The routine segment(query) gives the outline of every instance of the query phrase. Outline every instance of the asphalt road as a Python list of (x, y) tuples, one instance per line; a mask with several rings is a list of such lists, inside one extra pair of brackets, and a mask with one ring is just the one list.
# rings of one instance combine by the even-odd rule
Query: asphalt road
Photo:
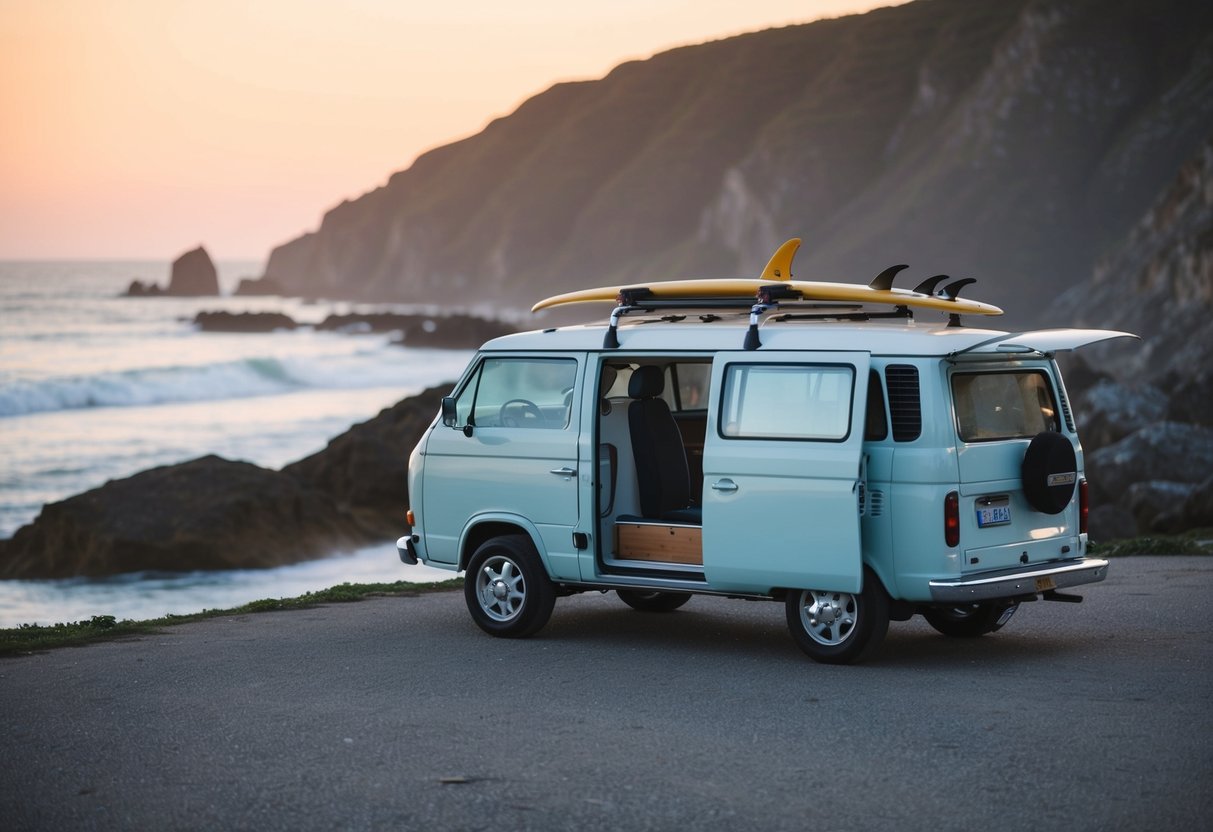
[(427, 829), (745, 829), (1205, 829), (1213, 812), (1213, 558), (1141, 558), (1115, 561), (1107, 582), (1087, 589), (1085, 604), (1025, 604), (1003, 632), (970, 642), (937, 636), (921, 619), (893, 625), (882, 652), (866, 666), (815, 665), (799, 652), (784, 629), (782, 604), (700, 598), (667, 616), (633, 612), (612, 595), (582, 595), (559, 601), (550, 625), (529, 641), (494, 640), (473, 627), (457, 591), (213, 620), (168, 629), (160, 635), (0, 661), (0, 828), (41, 829)]

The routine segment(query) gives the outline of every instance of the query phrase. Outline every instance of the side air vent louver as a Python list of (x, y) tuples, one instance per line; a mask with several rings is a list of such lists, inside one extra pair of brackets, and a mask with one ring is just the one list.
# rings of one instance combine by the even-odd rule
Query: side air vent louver
[(1058, 390), (1061, 408), (1067, 427), (1071, 433), (1075, 433), (1076, 430), (1069, 403), (1065, 390), (1059, 386)]
[(892, 434), (895, 441), (913, 441), (921, 435), (922, 422), (921, 413), (919, 375), (917, 367), (910, 365), (888, 365), (885, 371), (892, 425)]
[(868, 491), (867, 500), (868, 517), (880, 517), (883, 512), (884, 492), (877, 490)]

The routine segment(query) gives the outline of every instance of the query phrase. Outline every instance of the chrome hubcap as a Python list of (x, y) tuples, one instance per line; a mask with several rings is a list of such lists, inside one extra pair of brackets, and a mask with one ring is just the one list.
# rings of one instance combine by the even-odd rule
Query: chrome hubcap
[(836, 646), (846, 641), (853, 631), (858, 618), (858, 604), (855, 596), (849, 593), (844, 593), (807, 590), (802, 593), (800, 611), (802, 624), (806, 633), (815, 641), (826, 646)]
[(517, 564), (502, 555), (488, 558), (477, 576), (477, 597), (482, 610), (494, 621), (503, 622), (509, 621), (518, 615), (525, 600), (525, 582)]

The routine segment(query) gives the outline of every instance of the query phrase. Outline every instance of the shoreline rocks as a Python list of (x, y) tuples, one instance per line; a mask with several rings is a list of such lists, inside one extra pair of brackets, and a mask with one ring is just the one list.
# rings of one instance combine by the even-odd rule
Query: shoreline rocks
[(233, 295), (238, 296), (284, 296), (288, 294), (280, 283), (273, 278), (267, 277), (255, 278), (247, 277), (241, 279)]
[[(332, 314), (314, 327), (318, 331), (328, 331), (353, 334), (399, 332), (400, 336), (391, 343), (403, 346), (442, 349), (475, 349), (486, 341), (516, 331), (513, 327), (501, 321), (462, 314), (442, 315), (407, 314), (388, 312)], [(201, 331), (253, 333), (295, 329), (303, 326), (286, 314), (277, 312), (249, 312), (203, 311), (196, 315), (193, 322)]]
[(147, 570), (182, 571), (273, 567), (322, 556), (332, 551), (365, 543), (371, 539), (321, 493), (288, 476), (244, 462), (234, 462), (211, 455), (175, 465), (154, 468), (44, 507), (35, 522), (22, 528), (0, 549), (0, 578), (31, 578), (94, 577)]
[(224, 311), (202, 311), (196, 315), (193, 322), (202, 332), (236, 332), (243, 333), (270, 332), (280, 330), (295, 330), (299, 325), (287, 314), (272, 312), (250, 312), (236, 313)]
[(515, 328), (501, 321), (464, 314), (434, 315), (377, 312), (370, 313), (332, 314), (316, 326), (317, 330), (355, 333), (368, 332), (378, 333), (398, 331), (402, 334), (394, 343), (407, 346), (456, 349), (463, 348), (476, 348), (488, 340), (515, 332)]
[(400, 535), (406, 531), (404, 512), (407, 505), (407, 463), (409, 451), (432, 421), (449, 386), (442, 385), (405, 399), (331, 441), (324, 450), (277, 471), (212, 455), (177, 464), (150, 469), (46, 506), (35, 520), (0, 542), (0, 579), (35, 579), (102, 576), (139, 571), (183, 571), (273, 567), (313, 559)]

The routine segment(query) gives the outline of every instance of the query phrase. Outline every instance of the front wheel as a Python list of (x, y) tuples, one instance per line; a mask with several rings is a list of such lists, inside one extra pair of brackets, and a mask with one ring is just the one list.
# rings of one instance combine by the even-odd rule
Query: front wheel
[(691, 593), (627, 590), (616, 590), (618, 597), (635, 610), (646, 612), (669, 612), (677, 609), (689, 601), (691, 597)]
[(1011, 604), (987, 602), (944, 608), (930, 608), (922, 611), (923, 616), (931, 626), (943, 635), (958, 638), (975, 638), (1001, 629), (1018, 607), (1018, 603)]
[(472, 618), (481, 629), (494, 636), (512, 638), (529, 636), (544, 626), (552, 613), (555, 601), (555, 590), (530, 538), (524, 535), (507, 535), (490, 539), (478, 548), (469, 562), (464, 583), (465, 600)]
[(800, 648), (815, 661), (832, 664), (849, 664), (863, 659), (876, 650), (884, 640), (889, 625), (889, 600), (880, 582), (870, 570), (864, 570), (863, 590), (859, 594), (816, 590), (790, 590), (786, 600), (786, 617), (790, 632)]

